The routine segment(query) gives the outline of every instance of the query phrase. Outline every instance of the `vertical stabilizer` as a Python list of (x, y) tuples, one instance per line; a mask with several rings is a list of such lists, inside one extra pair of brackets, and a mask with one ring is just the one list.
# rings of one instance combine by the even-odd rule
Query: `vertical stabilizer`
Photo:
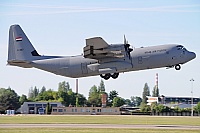
[(16, 62), (20, 61), (29, 62), (35, 59), (36, 59), (36, 57), (40, 56), (35, 49), (23, 31), (19, 25), (12, 25), (11, 27), (10, 25), (9, 35), (9, 39), (8, 56), (8, 62)]

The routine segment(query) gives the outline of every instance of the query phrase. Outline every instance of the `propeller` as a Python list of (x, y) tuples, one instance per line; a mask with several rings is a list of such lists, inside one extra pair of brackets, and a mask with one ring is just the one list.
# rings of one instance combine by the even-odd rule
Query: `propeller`
[(128, 40), (127, 42), (126, 38), (124, 34), (124, 44), (125, 50), (128, 54), (130, 60), (130, 52), (134, 50), (131, 48), (130, 49), (130, 44), (128, 44)]
[(125, 35), (124, 36), (124, 45), (128, 44), (127, 43)]

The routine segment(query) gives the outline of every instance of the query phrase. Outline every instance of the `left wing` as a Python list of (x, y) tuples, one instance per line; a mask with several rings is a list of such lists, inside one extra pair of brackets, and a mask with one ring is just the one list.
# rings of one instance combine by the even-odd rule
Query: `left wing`
[(124, 51), (125, 51), (123, 43), (122, 45), (110, 45), (100, 37), (96, 37), (92, 38), (86, 39), (86, 45), (83, 50), (84, 50), (84, 57), (87, 58), (98, 59), (114, 57), (115, 58), (123, 58), (124, 56)]

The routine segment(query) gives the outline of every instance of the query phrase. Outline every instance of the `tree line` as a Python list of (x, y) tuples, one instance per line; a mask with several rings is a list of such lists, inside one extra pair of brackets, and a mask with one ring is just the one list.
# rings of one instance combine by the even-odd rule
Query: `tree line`
[[(56, 91), (52, 89), (48, 89), (44, 86), (40, 89), (35, 86), (30, 88), (28, 94), (28, 96), (23, 94), (20, 96), (13, 90), (9, 87), (8, 89), (2, 88), (0, 88), (0, 113), (4, 113), (5, 111), (9, 109), (16, 110), (25, 102), (34, 102), (38, 101), (55, 102), (60, 102), (65, 106), (77, 106), (75, 107), (84, 106), (89, 106), (100, 107), (102, 104), (102, 94), (106, 94), (107, 96), (107, 106), (112, 107), (119, 107), (125, 104), (131, 106), (140, 107), (142, 112), (156, 111), (159, 112), (159, 110), (167, 110), (167, 107), (162, 107), (165, 105), (155, 104), (151, 105), (153, 106), (148, 106), (147, 103), (147, 97), (145, 96), (150, 96), (150, 89), (147, 83), (145, 83), (142, 94), (142, 98), (138, 96), (131, 96), (130, 99), (126, 99), (122, 97), (120, 97), (117, 91), (113, 90), (107, 93), (106, 90), (103, 80), (101, 80), (99, 86), (94, 85), (90, 88), (88, 98), (87, 98), (82, 94), (73, 92), (70, 86), (69, 82), (64, 81), (59, 83), (57, 91)], [(157, 86), (155, 86), (152, 92), (152, 96), (158, 97), (159, 95), (159, 90)], [(200, 106), (199, 109), (200, 111)]]
[[(191, 112), (191, 108), (184, 108), (182, 109), (177, 106), (173, 109), (169, 108), (171, 107), (165, 106), (163, 104), (159, 104), (155, 102), (150, 105), (151, 106), (147, 105), (147, 96), (151, 96), (150, 93), (150, 89), (147, 83), (145, 83), (143, 90), (142, 97), (142, 101), (140, 105), (140, 111), (145, 113), (150, 112), (153, 114), (161, 113), (166, 112), (175, 112), (179, 113), (184, 112)], [(158, 86), (155, 85), (152, 92), (152, 97), (158, 97), (160, 96)], [(200, 101), (194, 108), (194, 112), (198, 112), (196, 113), (200, 114)]]
[(25, 102), (34, 102), (38, 101), (55, 102), (60, 102), (65, 106), (89, 106), (100, 107), (102, 104), (102, 94), (106, 94), (107, 96), (107, 106), (114, 107), (118, 107), (123, 105), (126, 104), (134, 106), (139, 106), (142, 101), (142, 98), (137, 96), (133, 96), (129, 99), (125, 99), (119, 96), (118, 92), (115, 90), (113, 90), (108, 93), (106, 91), (104, 83), (102, 79), (99, 85), (99, 86), (94, 85), (90, 88), (88, 98), (87, 98), (82, 94), (73, 92), (69, 84), (69, 82), (64, 81), (59, 83), (57, 91), (56, 91), (52, 89), (48, 89), (44, 86), (40, 89), (36, 86), (29, 89), (28, 95), (23, 94), (20, 96), (12, 89), (9, 86), (7, 89), (3, 88), (0, 88), (0, 112), (2, 113), (6, 111), (4, 110), (16, 110)]

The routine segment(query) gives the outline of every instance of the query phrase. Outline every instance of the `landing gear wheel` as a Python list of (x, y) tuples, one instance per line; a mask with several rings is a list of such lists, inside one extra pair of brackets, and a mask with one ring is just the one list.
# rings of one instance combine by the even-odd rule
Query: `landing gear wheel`
[(111, 74), (109, 73), (107, 74), (101, 74), (100, 77), (106, 79), (104, 80), (108, 80), (111, 76)]
[(100, 73), (100, 77), (103, 78), (106, 76), (102, 74), (101, 75)]
[(120, 73), (115, 73), (110, 76), (114, 79), (118, 78), (119, 74)]
[(182, 69), (181, 68), (181, 67), (178, 63), (176, 66), (175, 64), (175, 69), (178, 70)]
[(107, 74), (105, 74), (104, 79), (107, 80), (111, 77), (111, 74), (109, 73)]

